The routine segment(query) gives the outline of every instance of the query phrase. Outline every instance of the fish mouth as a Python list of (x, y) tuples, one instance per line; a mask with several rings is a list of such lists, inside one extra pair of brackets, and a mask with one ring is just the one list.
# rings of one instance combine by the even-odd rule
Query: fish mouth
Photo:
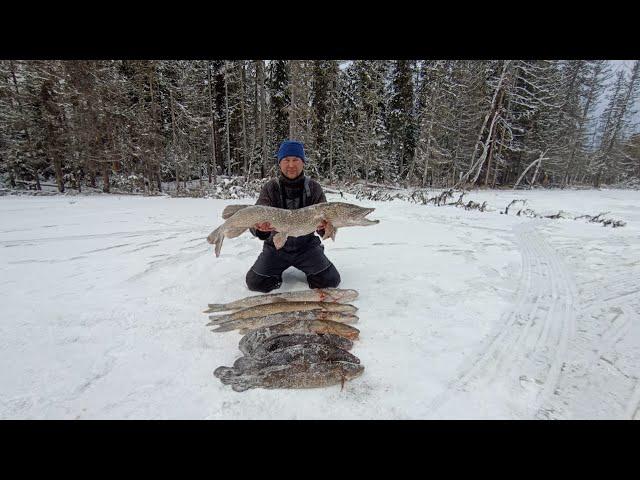
[(365, 222), (366, 225), (370, 225), (377, 224), (381, 221), (376, 219), (371, 219), (365, 218), (366, 216), (376, 210), (374, 209), (376, 208), (367, 208), (361, 218), (361, 220)]
[(356, 218), (354, 224), (364, 226), (378, 224), (380, 220), (372, 220), (364, 217), (375, 211), (375, 208), (363, 208), (362, 210)]
[(366, 216), (376, 210), (374, 209), (376, 208), (365, 208), (364, 211), (361, 216), (363, 217), (367, 217)]

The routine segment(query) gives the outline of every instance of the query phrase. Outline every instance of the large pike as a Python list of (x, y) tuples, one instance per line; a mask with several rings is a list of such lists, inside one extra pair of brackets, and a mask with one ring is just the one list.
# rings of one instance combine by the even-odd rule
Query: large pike
[(335, 322), (349, 324), (357, 322), (359, 318), (351, 313), (337, 312), (330, 312), (317, 309), (316, 310), (289, 312), (282, 312), (264, 316), (233, 320), (218, 324), (210, 323), (206, 325), (218, 325), (217, 329), (211, 330), (214, 332), (224, 332), (238, 329), (244, 333), (263, 327), (270, 326), (289, 321), (296, 320), (329, 320)]
[(355, 313), (358, 309), (354, 305), (347, 304), (324, 302), (293, 302), (270, 303), (247, 308), (223, 315), (209, 315), (211, 321), (208, 325), (225, 323), (229, 321), (259, 317), (279, 313), (319, 310), (325, 312), (332, 312)]
[(331, 361), (316, 363), (296, 362), (284, 365), (268, 366), (254, 373), (226, 376), (222, 374), (220, 378), (223, 383), (232, 385), (233, 390), (239, 392), (258, 387), (269, 389), (286, 388), (314, 388), (340, 384), (344, 386), (344, 382), (362, 374), (365, 366), (355, 363), (340, 361)]
[(358, 292), (351, 289), (326, 288), (322, 289), (307, 289), (303, 290), (251, 296), (238, 300), (224, 304), (208, 304), (208, 309), (202, 313), (211, 313), (221, 311), (242, 309), (270, 303), (279, 303), (295, 301), (346, 303), (355, 300), (358, 296)]
[(246, 355), (251, 355), (258, 347), (262, 342), (271, 337), (283, 334), (330, 334), (337, 335), (352, 340), (358, 339), (359, 330), (353, 326), (329, 320), (294, 320), (264, 327), (251, 331), (242, 337), (239, 343), (239, 348), (242, 353)]
[(352, 204), (340, 202), (325, 202), (298, 209), (292, 210), (259, 205), (245, 206), (239, 205), (235, 210), (226, 220), (207, 237), (209, 243), (215, 245), (215, 256), (219, 256), (224, 237), (235, 238), (259, 223), (269, 222), (277, 232), (273, 237), (273, 242), (277, 250), (283, 247), (289, 236), (294, 237), (306, 235), (315, 232), (318, 226), (322, 221), (326, 221), (326, 225), (324, 239), (330, 238), (334, 240), (338, 228), (352, 226), (365, 226), (377, 224), (380, 220), (370, 220), (365, 217), (376, 209), (374, 208), (365, 208)]

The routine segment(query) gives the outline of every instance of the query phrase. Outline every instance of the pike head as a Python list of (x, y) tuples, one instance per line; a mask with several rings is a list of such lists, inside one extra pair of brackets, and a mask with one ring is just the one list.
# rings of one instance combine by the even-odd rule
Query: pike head
[(357, 205), (346, 203), (336, 202), (329, 205), (325, 213), (328, 221), (332, 223), (334, 227), (359, 226), (364, 226), (373, 225), (379, 223), (379, 220), (371, 220), (364, 217), (373, 212), (376, 208), (365, 208)]

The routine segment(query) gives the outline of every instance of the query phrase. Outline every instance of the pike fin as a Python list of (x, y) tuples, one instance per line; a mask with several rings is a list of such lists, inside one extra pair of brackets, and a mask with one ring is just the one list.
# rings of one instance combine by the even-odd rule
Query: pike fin
[(337, 230), (337, 228), (330, 222), (328, 220), (325, 229), (325, 233), (323, 237), (323, 239), (331, 238), (331, 239), (335, 241), (335, 237)]
[(273, 236), (273, 241), (275, 246), (278, 250), (282, 248), (286, 242), (287, 240), (288, 234), (285, 232), (279, 232)]
[(222, 218), (226, 220), (232, 216), (238, 211), (247, 207), (252, 206), (250, 205), (230, 205), (226, 207), (225, 208), (222, 213)]
[(218, 367), (213, 373), (214, 376), (221, 379), (226, 378), (232, 377), (233, 376), (237, 376), (238, 374), (234, 369), (234, 368), (227, 367), (221, 366), (223, 367)]
[(232, 314), (228, 314), (224, 315), (210, 315), (209, 317), (210, 321), (207, 325), (207, 326), (225, 323), (232, 320), (231, 315)]
[(239, 327), (235, 323), (235, 322), (229, 322), (218, 326), (214, 329), (210, 331), (214, 332), (225, 332), (235, 330)]
[(239, 382), (233, 384), (232, 389), (237, 392), (242, 392), (247, 390), (253, 387), (254, 386), (244, 382), (241, 383)]
[(233, 229), (228, 229), (224, 235), (228, 238), (234, 238), (239, 236), (247, 230), (247, 228), (237, 228)]
[(202, 312), (204, 313), (212, 313), (227, 310), (226, 305), (224, 304), (208, 304), (208, 308), (207, 309)]
[(255, 368), (255, 367), (258, 362), (254, 359), (248, 356), (244, 356), (237, 359), (234, 363), (233, 368), (238, 371), (245, 371), (251, 368)]
[(207, 238), (208, 243), (215, 245), (215, 249), (214, 249), (216, 257), (219, 257), (220, 252), (223, 241), (225, 236), (223, 228), (224, 224), (217, 228), (212, 232), (211, 232)]

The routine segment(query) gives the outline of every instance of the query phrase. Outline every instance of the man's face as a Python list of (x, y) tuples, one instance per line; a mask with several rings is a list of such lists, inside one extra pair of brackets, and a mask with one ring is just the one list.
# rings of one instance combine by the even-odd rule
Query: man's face
[(304, 162), (300, 158), (293, 156), (283, 157), (280, 163), (280, 167), (281, 171), (287, 178), (292, 179), (298, 177), (302, 173), (304, 166)]

